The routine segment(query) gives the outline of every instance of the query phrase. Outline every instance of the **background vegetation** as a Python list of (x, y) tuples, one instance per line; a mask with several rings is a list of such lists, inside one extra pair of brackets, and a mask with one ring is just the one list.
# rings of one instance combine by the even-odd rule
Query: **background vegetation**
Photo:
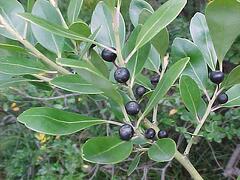
[[(27, 129), (22, 125), (16, 122), (16, 117), (25, 110), (33, 106), (46, 106), (64, 109), (85, 114), (93, 114), (105, 117), (109, 119), (113, 118), (108, 106), (100, 101), (96, 102), (85, 96), (76, 96), (72, 94), (68, 96), (64, 96), (60, 90), (56, 89), (49, 91), (49, 87), (39, 90), (33, 85), (23, 84), (16, 88), (1, 88), (0, 101), (0, 179), (46, 179), (50, 180), (59, 179), (120, 179), (127, 179), (126, 173), (129, 163), (133, 157), (130, 158), (125, 162), (115, 166), (103, 165), (95, 165), (83, 162), (79, 154), (81, 144), (89, 137), (93, 137), (97, 134), (104, 135), (111, 133), (106, 125), (91, 128), (82, 132), (70, 136), (52, 137), (37, 133)], [(224, 109), (219, 110), (205, 126), (202, 135), (201, 142), (195, 147), (191, 156), (192, 161), (196, 167), (205, 179), (228, 179), (222, 175), (229, 159), (239, 140), (240, 134), (240, 109), (236, 108), (227, 111)], [(174, 92), (164, 103), (158, 118), (161, 118), (165, 129), (169, 131), (170, 137), (180, 142), (184, 136), (187, 137), (191, 135), (185, 133), (193, 127), (187, 125), (190, 118), (185, 115), (186, 110), (180, 102), (178, 92)], [(193, 0), (188, 2), (187, 6), (179, 17), (169, 26), (171, 43), (175, 37), (185, 37), (190, 39), (189, 30), (190, 19), (196, 12), (201, 11), (205, 8), (206, 1), (202, 0), (196, 1)], [(142, 158), (139, 168), (132, 174), (131, 179), (139, 179), (147, 177), (154, 180), (166, 171), (166, 164), (153, 163)], [(240, 62), (240, 38), (238, 38), (228, 55), (224, 64), (226, 72)], [(189, 175), (181, 166), (173, 162), (166, 172), (166, 179), (188, 179)], [(85, 21), (89, 23), (91, 18), (91, 14), (98, 0), (88, 0), (84, 2), (80, 17)], [(128, 8), (130, 0), (124, 0), (122, 9), (125, 19), (129, 19), (128, 14)], [(66, 10), (69, 0), (60, 0), (59, 2), (62, 13), (66, 15)], [(147, 0), (156, 8), (165, 1), (161, 0)], [(128, 31), (131, 31), (130, 21), (126, 22)], [(0, 50), (1, 56), (8, 55), (6, 51)], [(1, 41), (10, 41), (1, 37)], [(22, 3), (26, 3), (25, 0), (21, 0)], [(50, 98), (54, 96), (58, 98)]]

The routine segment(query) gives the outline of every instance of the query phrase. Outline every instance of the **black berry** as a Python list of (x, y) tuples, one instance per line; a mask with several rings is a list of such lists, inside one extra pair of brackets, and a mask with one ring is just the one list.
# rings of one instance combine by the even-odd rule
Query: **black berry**
[(140, 106), (137, 102), (133, 101), (128, 102), (125, 106), (125, 108), (128, 114), (131, 115), (137, 115), (138, 114), (140, 110)]
[(160, 75), (154, 75), (156, 76), (152, 76), (150, 80), (152, 85), (154, 85), (154, 86), (158, 84), (160, 77)]
[(141, 97), (146, 93), (147, 89), (143, 86), (140, 85), (139, 87), (138, 85), (135, 91), (135, 94), (139, 97)]
[(228, 97), (226, 93), (222, 93), (217, 96), (217, 101), (219, 104), (223, 104), (227, 103), (228, 99)]
[(149, 139), (153, 139), (155, 137), (156, 133), (156, 131), (152, 128), (150, 128), (146, 130), (145, 133), (145, 138)]
[[(116, 53), (114, 53), (111, 51), (107, 49), (104, 49), (101, 54), (102, 57), (105, 61), (110, 62), (114, 62), (115, 61), (117, 57)], [(114, 49), (115, 51), (115, 48), (111, 48)]]
[(159, 139), (163, 138), (167, 138), (168, 136), (168, 135), (167, 131), (163, 130), (160, 130), (158, 133), (158, 137)]
[(119, 130), (119, 135), (121, 139), (126, 141), (130, 140), (133, 136), (134, 134), (134, 130), (132, 126), (128, 124), (124, 124), (124, 126), (123, 124)]
[(212, 71), (209, 75), (210, 80), (214, 83), (216, 84), (220, 84), (224, 79), (224, 73), (220, 71)]
[(120, 68), (119, 68), (115, 71), (114, 76), (115, 80), (120, 83), (125, 83), (129, 80), (130, 76), (130, 73), (127, 68), (122, 68), (124, 67)]

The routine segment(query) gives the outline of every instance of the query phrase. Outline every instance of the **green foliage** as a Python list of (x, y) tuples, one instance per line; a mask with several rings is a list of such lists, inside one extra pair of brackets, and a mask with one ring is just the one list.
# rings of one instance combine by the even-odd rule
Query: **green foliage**
[[(181, 163), (194, 178), (201, 177), (194, 167), (197, 163), (178, 156), (186, 145), (184, 154), (189, 155), (190, 150), (201, 139), (219, 143), (226, 139), (233, 143), (239, 135), (239, 111), (227, 109), (239, 106), (239, 66), (235, 67), (225, 78), (218, 88), (208, 80), (208, 69), (222, 71), (226, 69), (222, 62), (225, 57), (231, 57), (234, 48), (227, 53), (239, 34), (238, 22), (240, 9), (239, 2), (234, 0), (229, 1), (215, 0), (207, 6), (206, 17), (200, 13), (187, 13), (189, 4), (184, 10), (187, 0), (168, 0), (159, 7), (151, 7), (152, 1), (137, 0), (127, 1), (90, 1), (75, 0), (54, 2), (56, 1), (39, 0), (35, 2), (31, 0), (22, 3), (12, 0), (5, 3), (0, 3), (0, 32), (5, 38), (0, 39), (1, 56), (0, 61), (0, 86), (3, 102), (8, 101), (12, 103), (2, 103), (3, 120), (0, 124), (0, 133), (2, 128), (9, 125), (2, 133), (5, 137), (0, 139), (0, 156), (3, 160), (0, 165), (0, 172), (4, 168), (7, 179), (91, 179), (91, 174), (97, 179), (120, 179), (113, 174), (123, 177), (131, 175), (132, 179), (139, 179), (139, 173), (144, 168), (144, 176), (156, 177), (156, 172), (152, 173), (154, 167), (166, 169), (161, 162), (169, 162), (175, 166), (174, 157)], [(148, 140), (143, 136), (146, 128), (153, 128), (156, 132), (168, 129), (170, 138)], [(118, 136), (119, 125), (130, 124), (135, 132), (131, 140), (123, 141)], [(114, 78), (115, 70), (120, 67), (127, 67), (130, 73), (130, 80), (125, 83), (118, 83)], [(142, 107), (138, 115), (132, 116), (128, 115), (124, 106), (130, 101), (135, 101)], [(104, 61), (100, 54), (104, 48), (118, 58), (112, 63)], [(217, 95), (225, 91), (229, 98), (228, 102), (221, 105), (217, 104)], [(148, 90), (142, 97), (138, 97), (134, 92), (137, 85), (142, 85)], [(159, 82), (156, 86), (151, 83), (151, 77), (159, 74)], [(186, 31), (191, 15), (190, 34)], [(23, 125), (38, 133), (33, 135), (31, 131), (25, 130)], [(171, 172), (176, 179), (176, 170), (172, 168)], [(170, 56), (169, 44), (173, 43)], [(13, 127), (15, 137), (10, 136)], [(152, 166), (152, 161), (159, 162)], [(174, 38), (178, 35), (185, 38)], [(184, 137), (186, 141), (180, 141)], [(193, 41), (188, 40), (191, 36)]]

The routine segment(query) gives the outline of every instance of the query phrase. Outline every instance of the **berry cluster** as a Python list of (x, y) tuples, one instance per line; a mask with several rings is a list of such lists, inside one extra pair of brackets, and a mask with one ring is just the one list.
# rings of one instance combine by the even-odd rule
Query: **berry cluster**
[[(209, 75), (209, 79), (214, 83), (218, 85), (222, 83), (224, 79), (224, 73), (220, 71), (212, 71)], [(216, 104), (223, 104), (227, 103), (228, 99), (228, 97), (226, 93), (224, 92), (220, 93), (217, 97), (215, 105)]]
[[(127, 82), (130, 78), (130, 73), (128, 69), (124, 67), (118, 67), (117, 65), (117, 69), (114, 73), (114, 79), (119, 83), (127, 83)], [(119, 135), (121, 139), (127, 141), (131, 139), (134, 135), (134, 129), (131, 125), (127, 124), (124, 124), (119, 130)], [(141, 108), (139, 103), (135, 101), (130, 101), (125, 105), (125, 109), (128, 115), (135, 116), (140, 112)], [(101, 54), (102, 58), (107, 62), (112, 62), (116, 66), (115, 61), (117, 57), (117, 54), (113, 52), (108, 49), (104, 49)], [(139, 98), (141, 98), (147, 91), (147, 89), (143, 86), (140, 85), (136, 87), (135, 91), (135, 95)], [(145, 131), (145, 138), (148, 139), (154, 139), (156, 136), (156, 131), (152, 128), (150, 128)], [(154, 75), (150, 80), (152, 85), (156, 86), (158, 84), (160, 77), (159, 75)], [(158, 138), (166, 138), (168, 135), (166, 131), (162, 130), (158, 132)], [(117, 50), (116, 49), (112, 47), (113, 50)]]

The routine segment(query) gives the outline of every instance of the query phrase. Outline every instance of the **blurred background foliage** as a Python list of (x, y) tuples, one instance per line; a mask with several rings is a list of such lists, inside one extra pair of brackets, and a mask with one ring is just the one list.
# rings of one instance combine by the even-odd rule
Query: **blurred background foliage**
[[(38, 89), (36, 86), (28, 84), (22, 84), (17, 87), (1, 89), (0, 102), (0, 179), (14, 180), (23, 179), (50, 180), (61, 179), (65, 180), (84, 179), (128, 179), (127, 175), (128, 164), (134, 158), (131, 157), (123, 163), (114, 166), (106, 165), (95, 165), (84, 162), (80, 156), (80, 146), (87, 138), (98, 135), (113, 134), (112, 129), (105, 125), (91, 128), (82, 132), (70, 136), (58, 137), (54, 137), (36, 133), (26, 128), (22, 125), (16, 122), (16, 117), (23, 111), (31, 107), (46, 106), (64, 109), (85, 114), (95, 114), (95, 116), (102, 116), (108, 119), (114, 118), (109, 110), (109, 106), (101, 101), (94, 101), (90, 97), (80, 96), (66, 97), (62, 96), (63, 92), (56, 90), (51, 91)], [(205, 126), (203, 131), (201, 140), (198, 146), (194, 146), (190, 159), (205, 179), (225, 179), (222, 174), (225, 167), (240, 137), (240, 108), (228, 110), (222, 109), (215, 113)], [(191, 119), (179, 98), (179, 92), (174, 92), (160, 107), (159, 119), (161, 119), (161, 123), (160, 128), (168, 130), (172, 138), (177, 140), (179, 136), (188, 138), (191, 136), (187, 132), (191, 131), (192, 126), (190, 125)], [(191, 0), (178, 18), (168, 27), (170, 34), (170, 43), (176, 37), (190, 38), (189, 29), (190, 20), (196, 12), (203, 12), (207, 2), (204, 0)], [(147, 160), (143, 156), (138, 169), (132, 174), (130, 179), (140, 179), (145, 177), (147, 172), (148, 179), (159, 179), (161, 173), (165, 164), (157, 164)], [(230, 68), (240, 62), (240, 38), (238, 38), (229, 52), (226, 61), (226, 68)], [(166, 175), (166, 179), (176, 179), (183, 180), (188, 179), (188, 175), (178, 163), (173, 162)], [(89, 23), (91, 19), (91, 15), (95, 7), (99, 0), (85, 0), (80, 16), (85, 22)], [(128, 31), (132, 30), (129, 19), (128, 12), (130, 0), (123, 0), (122, 13), (126, 21), (126, 27)], [(69, 0), (59, 0), (59, 6), (65, 17)], [(156, 9), (167, 0), (146, 0)], [(8, 56), (7, 52), (0, 50), (1, 56)], [(1, 37), (0, 42), (8, 42), (10, 41)], [(45, 98), (53, 96), (59, 96), (58, 99)], [(26, 4), (26, 0), (21, 0), (22, 4)], [(185, 142), (183, 142), (180, 147), (185, 146)], [(12, 40), (11, 43), (17, 43)]]

